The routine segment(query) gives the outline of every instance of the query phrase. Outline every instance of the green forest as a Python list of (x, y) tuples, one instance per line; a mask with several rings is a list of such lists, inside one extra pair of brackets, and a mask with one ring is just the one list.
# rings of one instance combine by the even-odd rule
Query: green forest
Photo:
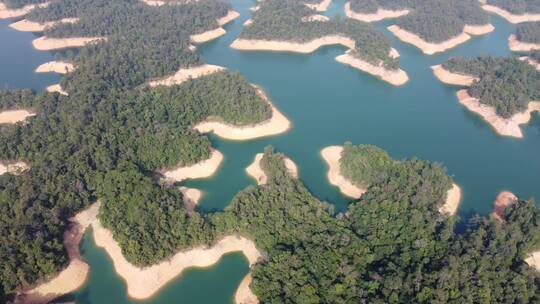
[(515, 34), (518, 41), (529, 43), (533, 43), (540, 44), (540, 22), (526, 22), (528, 23), (523, 23), (518, 25), (516, 29), (516, 33)]
[(480, 100), (480, 102), (495, 107), (497, 114), (505, 118), (509, 118), (514, 114), (524, 111), (528, 106), (529, 102), (540, 98), (540, 72), (536, 70), (533, 66), (515, 57), (493, 57), (485, 56), (471, 59), (459, 58), (452, 58), (443, 64), (444, 68), (454, 72), (477, 76), (480, 80), (473, 83), (468, 89), (470, 95)]
[(33, 4), (38, 4), (48, 2), (44, 0), (4, 0), (2, 1), (8, 8), (13, 9), (22, 8), (23, 6)]
[(389, 40), (381, 33), (369, 24), (336, 16), (329, 21), (317, 21), (303, 22), (302, 18), (316, 13), (298, 1), (292, 0), (268, 0), (260, 3), (260, 9), (253, 13), (253, 23), (243, 29), (240, 38), (244, 39), (267, 40), (282, 40), (302, 43), (330, 35), (342, 35), (350, 38), (355, 41), (355, 48), (351, 54), (378, 66), (381, 61), (386, 68), (394, 70), (399, 68), (399, 61), (389, 56), (391, 48)]
[(536, 13), (540, 13), (540, 2), (536, 0), (487, 0), (487, 4), (496, 6), (504, 9), (512, 13), (517, 14)]

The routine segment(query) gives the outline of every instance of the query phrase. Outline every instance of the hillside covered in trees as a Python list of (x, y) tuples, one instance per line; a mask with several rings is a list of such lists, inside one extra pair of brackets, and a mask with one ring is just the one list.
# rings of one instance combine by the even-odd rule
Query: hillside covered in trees
[(405, 16), (398, 19), (396, 23), (400, 28), (418, 35), (423, 40), (434, 43), (445, 41), (462, 33), (465, 25), (485, 25), (489, 23), (489, 17), (481, 8), (479, 2), (475, 0), (401, 0), (397, 1), (383, 0), (352, 0), (350, 5), (352, 10), (356, 12), (365, 14), (374, 13), (380, 8), (388, 10), (398, 10), (407, 9), (412, 11)]
[(303, 17), (307, 17), (317, 13), (300, 2), (293, 0), (267, 0), (260, 3), (260, 9), (253, 13), (253, 23), (243, 29), (240, 38), (244, 39), (288, 41), (302, 43), (326, 36), (337, 35), (348, 37), (355, 41), (355, 46), (351, 54), (376, 65), (382, 61), (385, 67), (393, 70), (399, 68), (398, 60), (390, 57), (391, 44), (385, 36), (370, 25), (362, 22), (342, 18), (337, 16), (328, 21), (302, 21)]
[(508, 11), (514, 14), (540, 13), (540, 2), (536, 0), (510, 0), (512, 1), (506, 0), (487, 0), (487, 4), (493, 5), (499, 7)]
[(470, 59), (458, 58), (453, 58), (444, 63), (443, 67), (448, 70), (453, 72), (475, 76), (479, 78), (479, 81), (474, 82), (468, 89), (469, 94), (478, 99), (483, 103), (495, 107), (497, 114), (505, 118), (511, 117), (513, 114), (524, 111), (527, 107), (529, 102), (540, 99), (540, 72), (529, 64), (514, 57), (492, 57), (487, 56)]
[(3, 0), (2, 2), (8, 7), (6, 8), (15, 9), (20, 8), (26, 5), (37, 4), (39, 4), (47, 2), (46, 0)]
[(540, 44), (540, 22), (529, 22), (518, 25), (516, 29), (516, 34), (515, 34), (518, 41), (529, 43), (533, 43)]

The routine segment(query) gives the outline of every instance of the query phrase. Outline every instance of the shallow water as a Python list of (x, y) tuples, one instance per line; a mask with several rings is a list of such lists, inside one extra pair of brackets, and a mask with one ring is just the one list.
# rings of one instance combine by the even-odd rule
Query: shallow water
[[(502, 189), (507, 189), (524, 198), (534, 196), (540, 199), (540, 120), (537, 115), (529, 125), (523, 127), (525, 139), (517, 139), (498, 136), (486, 123), (459, 104), (455, 95), (459, 88), (442, 84), (432, 74), (430, 66), (441, 63), (453, 56), (473, 57), (482, 54), (501, 56), (510, 55), (506, 40), (515, 27), (497, 17), (491, 17), (496, 30), (491, 34), (473, 39), (463, 45), (439, 55), (427, 56), (414, 47), (403, 43), (396, 39), (385, 29), (392, 21), (376, 24), (392, 41), (393, 46), (401, 53), (401, 66), (412, 79), (403, 87), (394, 87), (371, 76), (337, 62), (333, 59), (345, 51), (344, 47), (325, 47), (310, 55), (263, 52), (240, 52), (227, 47), (239, 35), (243, 23), (250, 15), (249, 7), (254, 6), (256, 1), (232, 0), (233, 7), (241, 13), (241, 17), (227, 26), (227, 35), (198, 48), (207, 63), (220, 65), (241, 73), (250, 81), (262, 87), (280, 110), (292, 121), (293, 129), (280, 136), (245, 142), (226, 141), (212, 136), (213, 143), (226, 157), (217, 174), (209, 179), (186, 182), (188, 186), (203, 189), (205, 194), (198, 208), (204, 212), (224, 209), (236, 193), (255, 182), (246, 175), (244, 170), (265, 146), (272, 145), (297, 163), (300, 177), (316, 197), (334, 204), (337, 210), (344, 211), (349, 201), (326, 181), (326, 166), (318, 153), (326, 146), (351, 141), (356, 144), (374, 144), (386, 150), (396, 159), (414, 157), (442, 163), (462, 188), (465, 196), (459, 210), (460, 216), (467, 217), (474, 213), (488, 214), (491, 210), (494, 198)], [(214, 268), (188, 270), (147, 303), (230, 303), (237, 285), (248, 270), (246, 258), (239, 254), (225, 256)], [(32, 70), (39, 64), (52, 59), (52, 55), (46, 52), (37, 52), (31, 48), (32, 34), (19, 33), (7, 28), (8, 21), (0, 21), (0, 41), (15, 41), (0, 49), (0, 85), (11, 87), (30, 87), (38, 89), (58, 81), (59, 77), (53, 74), (35, 75)], [(110, 259), (102, 249), (96, 247), (88, 232), (82, 246), (84, 256), (92, 267), (90, 279), (82, 290), (66, 298), (81, 303), (126, 303), (130, 301), (125, 294), (125, 283), (115, 275)], [(342, 15), (344, 0), (335, 0), (326, 15)]]

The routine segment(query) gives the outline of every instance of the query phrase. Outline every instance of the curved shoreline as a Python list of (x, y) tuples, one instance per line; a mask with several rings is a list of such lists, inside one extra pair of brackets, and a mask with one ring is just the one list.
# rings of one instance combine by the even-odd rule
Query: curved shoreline
[(461, 201), (462, 193), (461, 189), (457, 184), (453, 183), (452, 188), (447, 191), (447, 194), (445, 202), (439, 209), (439, 212), (446, 215), (451, 216), (455, 215), (457, 211)]
[(350, 49), (355, 49), (355, 42), (351, 39), (347, 37), (339, 35), (330, 35), (312, 40), (308, 42), (304, 43), (290, 42), (286, 41), (268, 40), (244, 39), (239, 38), (233, 41), (233, 43), (229, 46), (234, 49), (245, 51), (274, 51), (281, 52), (285, 51), (290, 52), (306, 54), (311, 53), (323, 46), (340, 44)]
[(58, 61), (49, 61), (51, 62), (47, 62), (40, 65), (35, 69), (35, 73), (49, 73), (51, 72), (60, 74), (64, 74), (72, 72), (75, 68), (73, 64), (68, 62)]
[(194, 211), (200, 200), (203, 194), (204, 193), (200, 190), (195, 188), (190, 188), (183, 186), (178, 189), (182, 193), (184, 205), (188, 211)]
[(518, 40), (515, 34), (513, 34), (509, 36), (508, 41), (508, 45), (511, 51), (518, 52), (528, 52), (532, 50), (540, 50), (540, 44), (532, 43), (522, 42)]
[(313, 4), (311, 3), (305, 3), (305, 5), (309, 8), (314, 10), (318, 12), (323, 12), (327, 10), (330, 5), (332, 1), (333, 0), (321, 0), (321, 2)]
[(345, 15), (349, 18), (361, 21), (370, 23), (371, 22), (375, 22), (387, 19), (392, 19), (401, 17), (406, 15), (410, 13), (410, 10), (406, 9), (400, 10), (387, 10), (379, 7), (375, 13), (359, 13), (352, 10), (350, 6), (350, 2), (346, 2), (344, 10), (345, 10)]
[(479, 80), (479, 78), (474, 76), (470, 75), (455, 73), (445, 69), (442, 65), (438, 65), (430, 66), (435, 76), (442, 82), (449, 85), (464, 86), (471, 86), (474, 82)]
[(241, 126), (238, 126), (222, 122), (223, 121), (212, 119), (208, 119), (195, 125), (193, 128), (201, 133), (208, 133), (212, 132), (219, 137), (230, 140), (248, 140), (281, 134), (290, 129), (291, 125), (290, 121), (274, 106), (266, 95), (261, 89), (257, 88), (257, 91), (261, 98), (267, 102), (271, 108), (272, 114), (270, 119), (257, 124)]
[(50, 38), (46, 36), (42, 36), (44, 37), (37, 38), (32, 41), (32, 43), (35, 49), (42, 51), (59, 50), (59, 49), (84, 47), (88, 44), (93, 43), (97, 43), (108, 40), (104, 37), (82, 37), (60, 38)]
[(492, 126), (499, 135), (519, 138), (523, 138), (523, 134), (520, 125), (529, 122), (532, 112), (536, 111), (540, 111), (540, 101), (533, 101), (529, 102), (528, 109), (523, 112), (517, 113), (509, 118), (504, 118), (496, 114), (496, 109), (492, 106), (482, 104), (478, 99), (474, 98), (468, 94), (467, 90), (461, 90), (457, 92), (458, 101), (470, 111), (480, 115), (486, 122)]
[(227, 15), (216, 20), (219, 26), (218, 28), (211, 30), (198, 34), (194, 34), (190, 36), (191, 43), (199, 44), (207, 42), (215, 39), (221, 36), (226, 34), (225, 30), (222, 26), (238, 18), (240, 15), (237, 11), (230, 10)]
[(38, 4), (30, 4), (17, 9), (11, 9), (7, 8), (5, 4), (1, 2), (0, 3), (0, 19), (16, 18), (21, 17), (27, 14), (34, 9), (39, 8), (43, 8), (47, 7), (50, 3), (51, 2), (47, 2)]
[(328, 171), (327, 176), (329, 183), (339, 188), (341, 193), (347, 196), (355, 199), (359, 199), (368, 189), (361, 188), (355, 185), (341, 174), (340, 169), (340, 165), (341, 155), (343, 150), (343, 146), (330, 146), (321, 150), (321, 155), (323, 159), (328, 165)]
[(159, 171), (164, 176), (166, 180), (174, 182), (179, 182), (188, 179), (206, 178), (212, 176), (217, 171), (223, 160), (223, 154), (216, 149), (212, 149), (211, 153), (209, 158), (201, 161), (193, 165), (184, 167), (180, 167), (173, 169), (168, 170), (166, 169)]
[(520, 57), (519, 59), (526, 62), (536, 68), (536, 70), (540, 71), (540, 62), (539, 62), (535, 60), (530, 57), (524, 56), (526, 57)]
[(49, 27), (51, 27), (61, 23), (75, 23), (79, 21), (79, 18), (66, 18), (55, 21), (45, 22), (44, 23), (36, 22), (25, 19), (19, 21), (11, 24), (8, 26), (18, 31), (25, 32), (41, 32), (45, 31)]
[(322, 22), (326, 22), (330, 20), (330, 18), (326, 16), (318, 14), (315, 14), (311, 15), (302, 17), (301, 21), (304, 22), (314, 22), (318, 21)]
[(511, 192), (507, 191), (503, 191), (498, 194), (498, 195), (494, 203), (494, 205), (492, 215), (501, 222), (504, 222), (504, 209), (516, 203), (518, 200), (517, 196), (516, 196)]
[(68, 96), (68, 93), (62, 89), (61, 85), (59, 84), (53, 84), (55, 85), (51, 85), (47, 87), (46, 86), (46, 91), (52, 93), (58, 93), (65, 96)]
[(337, 62), (343, 63), (367, 73), (377, 77), (382, 80), (390, 84), (395, 86), (399, 86), (403, 85), (408, 82), (409, 78), (405, 71), (401, 69), (393, 70), (389, 70), (383, 67), (382, 63), (376, 66), (368, 62), (355, 57), (350, 54), (350, 50), (345, 53), (347, 54), (340, 55), (335, 58)]
[[(253, 161), (245, 170), (248, 175), (256, 180), (258, 185), (263, 185), (267, 183), (267, 176), (265, 171), (261, 168), (260, 163), (265, 153), (257, 153)], [(290, 175), (295, 178), (298, 178), (298, 169), (295, 163), (289, 158), (285, 156), (284, 163)]]
[(526, 22), (533, 22), (540, 21), (540, 14), (529, 14), (517, 15), (510, 13), (510, 12), (496, 6), (485, 4), (481, 6), (485, 11), (497, 14), (498, 15), (505, 19), (509, 22), (514, 24)]
[(26, 109), (18, 109), (16, 110), (7, 110), (0, 112), (0, 124), (14, 124), (18, 122), (24, 121), (29, 117), (35, 116), (37, 114)]
[(468, 34), (475, 35), (482, 35), (490, 32), (494, 30), (494, 27), (490, 24), (489, 25), (475, 26), (466, 25), (462, 33), (445, 41), (438, 43), (431, 43), (424, 40), (416, 34), (405, 30), (396, 25), (389, 26), (387, 29), (403, 42), (410, 44), (420, 49), (425, 55), (431, 55), (442, 52), (455, 47), (468, 41), (472, 37)]
[(30, 168), (25, 162), (1, 162), (0, 160), (0, 175), (2, 175), (6, 173), (14, 174), (15, 175), (19, 175), (26, 171)]
[(253, 279), (251, 273), (248, 273), (243, 279), (237, 289), (235, 293), (235, 303), (238, 304), (258, 304), (259, 302), (257, 296), (253, 294), (253, 293), (249, 287)]
[(165, 86), (169, 86), (181, 84), (181, 83), (190, 79), (194, 79), (225, 70), (226, 69), (220, 66), (207, 64), (203, 64), (203, 65), (195, 67), (189, 68), (184, 68), (180, 69), (173, 75), (162, 79), (149, 81), (149, 85), (152, 87), (161, 85)]

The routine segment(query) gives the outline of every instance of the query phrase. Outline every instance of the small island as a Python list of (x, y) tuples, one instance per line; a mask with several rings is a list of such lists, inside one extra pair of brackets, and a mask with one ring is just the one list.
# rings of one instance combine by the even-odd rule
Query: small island
[[(264, 158), (265, 153), (258, 153), (255, 157), (253, 162), (246, 168), (246, 173), (252, 177), (256, 180), (258, 185), (262, 185), (266, 184), (268, 180), (268, 176), (266, 174), (266, 168), (272, 164), (266, 163), (272, 159)], [(282, 155), (281, 157), (281, 161), (284, 162), (285, 166), (287, 169), (289, 174), (293, 177), (298, 178), (298, 170), (296, 164), (290, 159)]]

